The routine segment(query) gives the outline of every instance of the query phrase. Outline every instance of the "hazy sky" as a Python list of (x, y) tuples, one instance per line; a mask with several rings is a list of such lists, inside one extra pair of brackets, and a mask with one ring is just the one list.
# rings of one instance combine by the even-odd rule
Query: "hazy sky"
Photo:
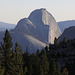
[(18, 21), (23, 18), (28, 17), (31, 12), (36, 9), (43, 8), (45, 8), (53, 15), (57, 22), (59, 21), (70, 20), (75, 20), (75, 0), (0, 0), (0, 21), (6, 22), (9, 23), (17, 24)]

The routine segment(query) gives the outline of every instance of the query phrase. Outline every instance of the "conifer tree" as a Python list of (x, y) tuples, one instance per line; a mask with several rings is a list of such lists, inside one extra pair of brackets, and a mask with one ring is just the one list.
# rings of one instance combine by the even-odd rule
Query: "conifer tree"
[(27, 67), (24, 67), (23, 75), (27, 75)]
[(5, 69), (1, 66), (1, 62), (0, 65), (0, 75), (4, 75), (4, 73)]
[(64, 37), (62, 42), (62, 46), (63, 48), (67, 47), (67, 43), (66, 45), (67, 42), (65, 37)]
[(53, 44), (49, 44), (49, 51), (52, 50), (54, 45)]
[(34, 68), (35, 74), (33, 75), (39, 75), (40, 69), (39, 71), (40, 65), (40, 58), (39, 60), (38, 56), (35, 56), (34, 60), (36, 60), (32, 62), (36, 62), (34, 64), (35, 68), (35, 70)]
[[(0, 46), (0, 75), (3, 75), (4, 73), (4, 68), (2, 66), (2, 62), (4, 58), (3, 59), (2, 48)], [(1, 44), (2, 44), (2, 43), (1, 42)]]
[(62, 75), (69, 75), (69, 73), (67, 69), (65, 68), (62, 73)]
[(50, 64), (50, 74), (52, 75), (56, 75), (56, 68), (55, 61), (52, 57)]
[(57, 38), (55, 37), (54, 41), (54, 45), (56, 48), (58, 44), (57, 43)]
[(26, 50), (26, 53), (23, 54), (23, 63), (24, 61), (23, 67), (24, 69), (27, 65), (28, 67), (29, 59), (29, 54)]
[(46, 52), (50, 50), (49, 49), (47, 45), (45, 48)]
[(14, 59), (13, 64), (14, 62), (15, 75), (23, 75), (23, 61), (22, 54), (22, 50), (20, 46), (19, 46), (17, 42), (15, 44), (15, 50), (13, 55)]
[(41, 64), (40, 67), (39, 75), (44, 75), (44, 72)]
[(49, 63), (47, 57), (45, 50), (42, 56), (42, 61), (41, 62), (43, 73), (44, 75), (48, 75), (49, 69)]
[(40, 53), (38, 48), (36, 54), (38, 56), (39, 56), (39, 52)]
[(66, 42), (66, 38), (64, 36), (63, 40), (63, 44), (67, 43)]
[(59, 64), (57, 66), (57, 75), (61, 75), (61, 72)]
[(3, 64), (5, 68), (5, 75), (10, 75), (10, 70), (11, 66), (10, 68), (11, 62), (11, 54), (12, 48), (11, 50), (12, 46), (12, 39), (7, 29), (5, 32), (5, 37), (4, 35), (2, 46), (1, 44), (2, 48), (1, 46), (2, 52), (4, 57)]
[(11, 63), (12, 70), (10, 70), (11, 75), (23, 75), (23, 65), (22, 54), (22, 50), (20, 46), (19, 46), (17, 42), (15, 44), (15, 50), (12, 50), (12, 54), (11, 59), (12, 62)]
[(40, 62), (39, 58), (37, 58), (39, 57), (34, 54), (31, 54), (30, 57), (28, 69), (28, 73), (30, 74), (27, 75), (39, 75)]

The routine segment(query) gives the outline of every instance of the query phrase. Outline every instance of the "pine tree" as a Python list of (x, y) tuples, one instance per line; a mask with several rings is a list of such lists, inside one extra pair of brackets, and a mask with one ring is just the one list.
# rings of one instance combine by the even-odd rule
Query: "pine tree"
[(63, 39), (62, 46), (63, 48), (67, 47), (67, 44), (65, 36)]
[(49, 51), (52, 50), (54, 45), (53, 44), (49, 44)]
[(14, 69), (14, 75), (23, 75), (23, 60), (22, 53), (23, 55), (21, 47), (19, 46), (17, 42), (15, 44), (15, 50), (13, 54), (14, 60), (13, 59)]
[(12, 39), (7, 29), (5, 32), (5, 35), (3, 39), (3, 43), (1, 45), (2, 53), (4, 54), (2, 54), (4, 58), (3, 63), (3, 64), (5, 68), (5, 75), (10, 75), (10, 70), (11, 66), (10, 68), (11, 62), (11, 54), (12, 48), (11, 50), (12, 46)]
[(48, 46), (45, 47), (46, 52), (50, 51), (49, 50)]
[(36, 54), (38, 56), (39, 56), (39, 52), (40, 53), (38, 48)]
[(26, 51), (23, 55), (23, 63), (24, 61), (23, 66), (23, 71), (24, 75), (28, 75), (29, 74), (28, 71), (29, 67), (28, 69), (29, 65), (29, 61), (30, 57), (28, 51), (26, 49)]
[(11, 67), (12, 67), (10, 71), (11, 75), (23, 75), (23, 64), (22, 55), (22, 51), (21, 46), (20, 48), (17, 42), (15, 44), (15, 50), (12, 50), (11, 63)]
[(3, 59), (2, 50), (0, 46), (0, 75), (3, 75), (4, 73), (4, 68), (2, 68), (2, 63)]
[(61, 47), (63, 43), (61, 42), (63, 41), (59, 41), (58, 46)]
[(64, 36), (63, 40), (63, 44), (67, 43), (66, 42), (66, 38)]
[(41, 64), (40, 67), (39, 75), (44, 75), (44, 72)]
[(67, 69), (65, 68), (62, 73), (62, 75), (69, 75), (69, 73)]
[(35, 69), (34, 67), (35, 74), (33, 75), (39, 75), (40, 69), (39, 71), (40, 65), (40, 58), (39, 60), (38, 56), (35, 56), (34, 60), (36, 61), (32, 61), (36, 63), (34, 63)]
[(25, 51), (27, 52), (23, 54), (23, 62), (24, 62), (23, 67), (24, 69), (27, 65), (28, 67), (29, 59), (29, 55), (27, 51)]
[(27, 67), (24, 67), (23, 75), (27, 75)]
[(49, 63), (47, 57), (45, 50), (42, 56), (42, 61), (41, 62), (43, 73), (44, 75), (48, 75), (49, 69)]
[(57, 75), (61, 75), (61, 72), (59, 64), (57, 66)]
[(1, 62), (0, 65), (0, 75), (4, 75), (4, 73), (5, 69), (1, 66)]
[(56, 75), (56, 66), (55, 61), (52, 57), (50, 64), (50, 74), (52, 75)]
[(30, 57), (28, 69), (28, 73), (30, 74), (27, 75), (39, 75), (40, 62), (39, 58), (37, 58), (39, 57), (34, 54), (31, 54)]
[(56, 48), (58, 44), (57, 43), (57, 38), (55, 37), (54, 41), (54, 45)]

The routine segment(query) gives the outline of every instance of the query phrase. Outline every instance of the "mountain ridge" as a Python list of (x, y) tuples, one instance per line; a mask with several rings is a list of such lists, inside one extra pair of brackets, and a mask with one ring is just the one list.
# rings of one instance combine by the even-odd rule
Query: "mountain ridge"
[(61, 36), (58, 38), (58, 41), (62, 41), (65, 36), (66, 40), (70, 39), (69, 40), (75, 39), (75, 26), (71, 26), (71, 27), (65, 29)]
[(54, 43), (55, 36), (57, 38), (60, 36), (61, 32), (58, 26), (56, 21), (52, 15), (45, 9), (37, 9), (32, 12), (31, 13), (29, 17), (28, 18), (24, 18), (22, 19), (18, 22), (16, 27), (15, 28), (15, 29), (9, 31), (12, 37), (12, 41), (14, 45), (16, 41), (17, 42), (18, 42), (21, 47), (22, 47), (23, 51), (24, 52), (28, 46), (28, 50), (30, 53), (33, 52), (35, 53), (37, 50), (37, 49), (41, 49), (40, 50), (44, 48), (44, 47), (50, 43)]
[(8, 23), (4, 22), (1, 22), (0, 20), (0, 31), (5, 31), (6, 29), (10, 30), (16, 28), (14, 27), (17, 25)]
[(62, 21), (58, 22), (58, 25), (62, 33), (63, 33), (65, 29), (71, 27), (71, 26), (75, 26), (75, 20), (65, 20), (67, 21)]

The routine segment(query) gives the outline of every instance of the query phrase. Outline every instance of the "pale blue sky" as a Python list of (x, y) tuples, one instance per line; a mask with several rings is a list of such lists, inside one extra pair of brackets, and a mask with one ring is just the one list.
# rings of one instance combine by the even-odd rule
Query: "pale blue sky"
[(43, 8), (45, 8), (53, 15), (57, 22), (59, 21), (70, 20), (75, 20), (75, 0), (0, 0), (0, 21), (6, 22), (9, 23), (17, 24), (18, 21), (23, 18), (28, 17), (31, 12), (36, 9)]

